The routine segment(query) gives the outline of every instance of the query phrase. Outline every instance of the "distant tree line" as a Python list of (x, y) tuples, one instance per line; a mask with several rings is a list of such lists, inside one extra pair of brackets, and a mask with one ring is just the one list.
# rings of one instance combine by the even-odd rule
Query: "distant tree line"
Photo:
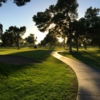
[[(29, 36), (24, 39), (22, 39), (22, 37), (26, 31), (26, 27), (24, 26), (23, 26), (19, 28), (15, 26), (10, 26), (9, 29), (4, 32), (3, 31), (3, 26), (4, 25), (0, 24), (0, 37), (2, 44), (1, 42), (1, 46), (17, 46), (19, 50), (21, 42), (25, 41), (25, 43), (33, 44), (32, 43), (34, 44), (36, 41), (36, 37), (35, 39), (34, 34), (30, 34)], [(31, 1), (32, 0), (13, 0), (13, 4), (14, 3), (18, 6), (23, 6), (27, 3)], [(5, 3), (9, 0), (0, 0), (0, 8), (3, 4), (4, 3)]]
[(0, 37), (2, 42), (1, 45), (4, 46), (13, 46), (14, 45), (18, 47), (18, 50), (20, 46), (20, 42), (22, 39), (21, 35), (22, 37), (26, 31), (26, 27), (24, 26), (19, 28), (15, 26), (10, 26), (9, 29), (4, 32), (3, 31), (3, 26), (4, 25), (0, 24), (1, 27), (0, 28), (1, 32), (0, 30)]
[(0, 24), (0, 32), (1, 46), (5, 46), (4, 47), (8, 46), (12, 47), (13, 46), (17, 46), (19, 50), (21, 45), (29, 46), (30, 44), (30, 46), (33, 45), (34, 46), (36, 41), (38, 40), (36, 39), (34, 34), (30, 33), (29, 36), (28, 36), (24, 39), (21, 37), (25, 34), (26, 30), (26, 28), (27, 27), (23, 26), (19, 28), (15, 26), (10, 26), (4, 33), (3, 30), (3, 26), (4, 25)]
[[(69, 45), (69, 52), (72, 52), (73, 43), (76, 48), (78, 52), (78, 47), (82, 44), (84, 45), (85, 49), (87, 49), (87, 45), (89, 44), (100, 47), (100, 17), (99, 12), (100, 14), (100, 9), (98, 8), (94, 8), (90, 7), (87, 9), (83, 18), (78, 19), (78, 14), (77, 9), (79, 5), (77, 2), (77, 0), (57, 0), (57, 3), (54, 5), (50, 5), (48, 9), (47, 9), (43, 12), (37, 12), (37, 14), (33, 16), (33, 20), (36, 24), (36, 25), (41, 32), (49, 31), (48, 32), (48, 33), (44, 39), (44, 40), (40, 41), (42, 42), (40, 43), (45, 45), (49, 43), (51, 47), (52, 46), (55, 46), (56, 42), (57, 44), (57, 40), (56, 38), (58, 35), (65, 39), (67, 36), (67, 45)], [(31, 1), (32, 0), (13, 0), (14, 3), (18, 6), (22, 6)], [(4, 41), (3, 39), (6, 37), (8, 31), (9, 34), (10, 29), (9, 29), (2, 35), (1, 34), (2, 40), (2, 41)], [(4, 3), (8, 1), (6, 0), (0, 0), (0, 6)], [(12, 42), (13, 40), (10, 40), (10, 44)], [(21, 29), (19, 27), (17, 31)], [(18, 44), (18, 39), (16, 43)], [(0, 32), (2, 32), (2, 28), (1, 31)], [(4, 35), (5, 35), (4, 38), (3, 35)], [(0, 26), (2, 27), (2, 25)]]
[(58, 34), (63, 38), (67, 37), (67, 43), (69, 46), (69, 52), (72, 52), (72, 49), (73, 43), (76, 48), (78, 52), (78, 47), (82, 44), (84, 45), (85, 49), (87, 49), (87, 45), (89, 44), (97, 46), (100, 48), (100, 17), (99, 12), (100, 14), (100, 9), (98, 8), (94, 8), (90, 7), (86, 10), (85, 15), (83, 18), (77, 19), (78, 17), (77, 9), (78, 5), (77, 0), (58, 0), (56, 4), (54, 5), (50, 5), (48, 9), (47, 9), (43, 12), (38, 12), (36, 13), (38, 14), (33, 16), (33, 20), (36, 24), (36, 25), (41, 32), (49, 31), (46, 37), (41, 42), (42, 46), (43, 44), (45, 45), (49, 43), (55, 45), (53, 44), (57, 42), (55, 42), (53, 42), (55, 38), (55, 41), (56, 41), (56, 36), (57, 38)]

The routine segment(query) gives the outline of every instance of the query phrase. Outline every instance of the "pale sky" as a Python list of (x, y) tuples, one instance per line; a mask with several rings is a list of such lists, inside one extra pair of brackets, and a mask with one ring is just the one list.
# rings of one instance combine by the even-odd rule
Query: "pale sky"
[[(12, 1), (14, 0), (8, 0), (8, 2), (2, 5), (4, 6), (0, 7), (0, 23), (3, 24), (3, 29), (4, 31), (10, 27), (8, 26), (18, 26), (16, 27), (26, 26), (27, 30), (24, 36), (25, 37), (29, 35), (31, 33), (35, 34), (36, 38), (37, 36), (38, 41), (42, 40), (44, 38), (45, 34), (46, 33), (42, 33), (38, 31), (37, 26), (36, 28), (34, 21), (33, 23), (32, 17), (37, 14), (37, 12), (43, 11), (51, 5), (54, 4), (56, 4), (57, 0), (30, 0), (32, 1), (28, 3), (24, 6), (20, 7), (16, 6)], [(100, 8), (100, 0), (77, 0), (77, 1), (79, 4), (78, 10), (79, 18), (81, 17), (85, 17), (84, 16), (86, 9), (90, 7), (91, 5), (94, 9), (94, 7)]]

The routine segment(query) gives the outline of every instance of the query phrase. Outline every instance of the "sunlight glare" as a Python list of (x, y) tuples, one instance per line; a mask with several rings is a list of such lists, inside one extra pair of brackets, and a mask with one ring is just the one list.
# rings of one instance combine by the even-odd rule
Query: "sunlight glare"
[(61, 37), (59, 37), (58, 40), (61, 44), (63, 42), (63, 38)]

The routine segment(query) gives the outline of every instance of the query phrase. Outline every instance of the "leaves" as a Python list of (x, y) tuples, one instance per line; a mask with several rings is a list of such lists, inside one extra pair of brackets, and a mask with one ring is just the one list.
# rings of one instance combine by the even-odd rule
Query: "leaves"
[[(18, 6), (22, 6), (31, 1), (29, 0), (13, 0), (14, 3)], [(8, 1), (6, 0), (0, 0), (0, 6), (2, 6), (2, 3), (6, 3)]]
[(19, 28), (15, 26), (10, 26), (9, 29), (4, 32), (4, 34), (2, 34), (1, 40), (2, 38), (3, 45), (6, 45), (4, 46), (8, 45), (13, 46), (11, 45), (16, 44), (20, 41), (18, 40), (21, 40), (21, 36), (24, 35), (25, 31), (26, 31), (26, 27), (24, 26)]

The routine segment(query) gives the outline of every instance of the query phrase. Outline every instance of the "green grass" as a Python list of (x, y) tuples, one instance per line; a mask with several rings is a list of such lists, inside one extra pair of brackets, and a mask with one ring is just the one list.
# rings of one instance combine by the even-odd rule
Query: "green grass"
[(73, 59), (78, 60), (89, 65), (93, 67), (99, 68), (100, 70), (100, 50), (98, 48), (94, 47), (90, 47), (86, 50), (85, 50), (81, 48), (78, 52), (74, 50), (72, 51), (74, 52), (70, 54), (67, 50), (63, 52), (60, 52), (60, 54), (61, 54), (68, 57)]
[(75, 74), (71, 68), (65, 64), (51, 56), (50, 53), (52, 52), (51, 50), (41, 49), (37, 49), (35, 50), (31, 48), (23, 48), (19, 50), (18, 50), (15, 48), (1, 48), (0, 51), (0, 55), (18, 55), (26, 57), (33, 59), (41, 60), (43, 62), (41, 63), (36, 63), (24, 65), (13, 65), (2, 63), (0, 63), (0, 100), (74, 100), (76, 99), (77, 89), (77, 79)]

